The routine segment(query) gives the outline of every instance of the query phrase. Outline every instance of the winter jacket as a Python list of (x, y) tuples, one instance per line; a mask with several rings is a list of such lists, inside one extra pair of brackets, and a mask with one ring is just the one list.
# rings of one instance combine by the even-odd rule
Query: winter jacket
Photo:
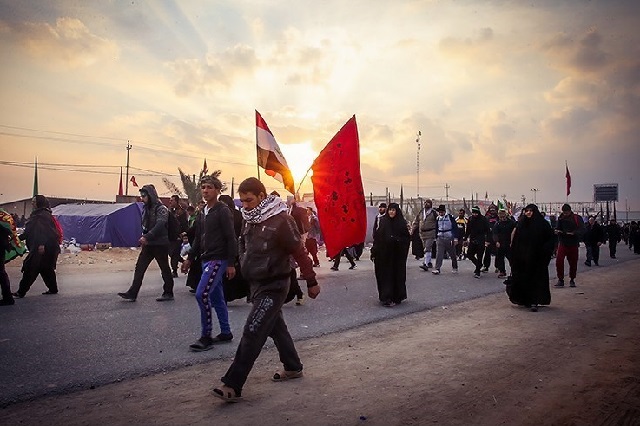
[(237, 254), (237, 241), (234, 228), (233, 216), (231, 211), (227, 205), (221, 202), (217, 202), (205, 215), (204, 210), (197, 215), (195, 222), (195, 231), (194, 240), (189, 255), (189, 260), (193, 261), (197, 259), (202, 261), (217, 260), (227, 260), (228, 265), (233, 265)]
[(485, 216), (479, 215), (472, 215), (469, 219), (467, 225), (465, 236), (467, 238), (473, 243), (479, 244), (481, 243), (483, 244), (488, 241), (491, 237), (491, 230), (489, 222)]
[[(569, 247), (570, 246), (578, 246), (583, 233), (584, 233), (584, 223), (581, 217), (572, 212), (569, 216), (562, 215), (558, 218), (556, 230), (560, 231), (558, 238), (559, 244)], [(572, 235), (566, 234), (571, 231)]]
[(412, 224), (412, 233), (418, 231), (420, 235), (421, 239), (433, 239), (436, 237), (437, 217), (437, 213), (435, 209), (431, 208), (427, 210), (422, 209), (418, 214), (414, 220)]
[(511, 240), (511, 235), (514, 228), (516, 227), (517, 223), (510, 218), (503, 221), (499, 221), (494, 224), (492, 233), (494, 242), (499, 242), (502, 247), (509, 247)]
[(281, 212), (258, 223), (245, 222), (239, 241), (240, 264), (244, 278), (251, 282), (268, 283), (272, 281), (289, 277), (292, 269), (290, 261), (292, 255), (300, 267), (301, 275), (305, 277), (309, 288), (317, 284), (311, 261), (306, 253), (294, 218), (285, 212)]
[(143, 206), (142, 221), (143, 236), (147, 241), (147, 245), (152, 246), (169, 245), (168, 232), (168, 218), (169, 212), (168, 208), (161, 203), (156, 190), (154, 186), (150, 184), (144, 186), (140, 189), (147, 192), (149, 196), (147, 203)]

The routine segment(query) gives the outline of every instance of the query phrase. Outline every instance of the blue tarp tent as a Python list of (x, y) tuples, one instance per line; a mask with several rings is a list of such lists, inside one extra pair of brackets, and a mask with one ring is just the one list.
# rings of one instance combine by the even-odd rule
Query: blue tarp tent
[(114, 204), (65, 204), (55, 207), (52, 211), (57, 218), (63, 230), (65, 240), (75, 239), (78, 244), (110, 243), (114, 247), (135, 247), (139, 245), (138, 241), (142, 233), (141, 225), (142, 203), (116, 203)]

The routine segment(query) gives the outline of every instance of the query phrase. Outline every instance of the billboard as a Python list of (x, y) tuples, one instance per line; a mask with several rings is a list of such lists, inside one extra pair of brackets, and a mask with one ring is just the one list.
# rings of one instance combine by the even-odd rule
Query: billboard
[(612, 183), (610, 184), (594, 184), (594, 202), (607, 202), (611, 201), (618, 202), (618, 183)]

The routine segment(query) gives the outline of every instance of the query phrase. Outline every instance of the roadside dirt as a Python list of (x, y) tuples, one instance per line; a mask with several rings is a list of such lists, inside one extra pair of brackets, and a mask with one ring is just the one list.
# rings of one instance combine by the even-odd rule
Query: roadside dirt
[[(269, 379), (279, 365), (275, 349), (262, 351), (243, 392), (245, 402), (228, 405), (210, 395), (231, 360), (218, 361), (68, 394), (16, 404), (1, 410), (3, 424), (37, 425), (48, 424), (80, 425), (179, 424), (280, 425), (285, 424), (326, 425), (633, 425), (640, 424), (640, 290), (640, 261), (634, 260), (616, 266), (600, 269), (578, 277), (578, 288), (552, 289), (552, 305), (536, 313), (510, 305), (504, 293), (366, 326), (296, 343), (305, 367), (305, 378), (276, 384)], [(86, 252), (65, 260), (62, 254), (59, 268), (70, 272), (87, 268), (133, 268), (137, 251), (114, 249), (77, 268), (97, 252)]]

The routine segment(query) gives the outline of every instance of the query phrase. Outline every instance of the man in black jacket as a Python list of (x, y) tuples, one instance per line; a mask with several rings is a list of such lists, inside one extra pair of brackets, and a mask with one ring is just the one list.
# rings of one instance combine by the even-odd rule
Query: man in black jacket
[(467, 257), (475, 265), (474, 276), (475, 278), (479, 279), (482, 266), (483, 266), (483, 256), (485, 248), (489, 243), (491, 229), (487, 218), (480, 214), (480, 209), (477, 205), (472, 208), (472, 213), (467, 224), (465, 236), (468, 244)]
[(556, 270), (558, 282), (553, 286), (559, 288), (564, 287), (564, 262), (566, 257), (569, 267), (570, 287), (576, 287), (575, 279), (577, 274), (577, 265), (579, 253), (579, 243), (581, 236), (584, 232), (584, 224), (582, 218), (573, 213), (569, 204), (562, 205), (562, 213), (558, 219), (555, 231), (559, 241), (556, 260)]
[(311, 261), (306, 254), (303, 243), (294, 220), (287, 212), (287, 207), (278, 197), (271, 195), (267, 196), (265, 186), (257, 178), (248, 178), (241, 183), (238, 190), (243, 207), (242, 212), (245, 222), (239, 242), (241, 266), (245, 278), (250, 282), (252, 307), (243, 330), (243, 334), (232, 363), (222, 380), (223, 384), (214, 390), (214, 395), (228, 402), (240, 401), (242, 389), (257, 357), (268, 337), (273, 339), (284, 368), (273, 375), (272, 380), (281, 381), (302, 377), (302, 365), (283, 317), (282, 308), (289, 290), (291, 268), (290, 255), (296, 260), (307, 283), (309, 297), (315, 299), (320, 292)]
[(135, 267), (133, 281), (127, 292), (117, 293), (120, 297), (128, 301), (136, 301), (146, 271), (151, 261), (155, 259), (160, 268), (163, 281), (163, 294), (155, 300), (160, 301), (170, 301), (174, 299), (173, 290), (174, 283), (169, 261), (168, 217), (169, 213), (168, 208), (161, 203), (154, 185), (149, 184), (143, 186), (140, 190), (140, 196), (144, 204), (142, 216), (142, 235), (139, 240), (141, 248)]
[(606, 237), (608, 241), (610, 256), (613, 260), (616, 258), (617, 245), (621, 240), (621, 230), (615, 219), (611, 219), (609, 223), (606, 228)]
[(597, 266), (599, 266), (599, 255), (600, 247), (603, 243), (605, 239), (604, 231), (600, 224), (596, 220), (594, 215), (589, 216), (587, 224), (585, 224), (585, 230), (583, 238), (586, 248), (586, 257), (585, 266), (591, 266), (592, 262)]
[[(228, 314), (223, 287), (223, 276), (234, 279), (235, 273), (235, 260), (237, 248), (232, 212), (226, 204), (217, 200), (223, 185), (215, 176), (202, 176), (200, 183), (202, 197), (206, 204), (195, 220), (195, 238), (187, 259), (183, 262), (182, 271), (187, 273), (193, 261), (201, 261), (202, 269), (202, 274), (195, 293), (201, 315), (201, 338), (189, 347), (193, 351), (205, 351), (211, 349), (215, 343), (232, 341), (233, 337), (229, 323)], [(212, 306), (216, 313), (220, 328), (220, 334), (212, 338), (212, 317), (211, 312)]]

